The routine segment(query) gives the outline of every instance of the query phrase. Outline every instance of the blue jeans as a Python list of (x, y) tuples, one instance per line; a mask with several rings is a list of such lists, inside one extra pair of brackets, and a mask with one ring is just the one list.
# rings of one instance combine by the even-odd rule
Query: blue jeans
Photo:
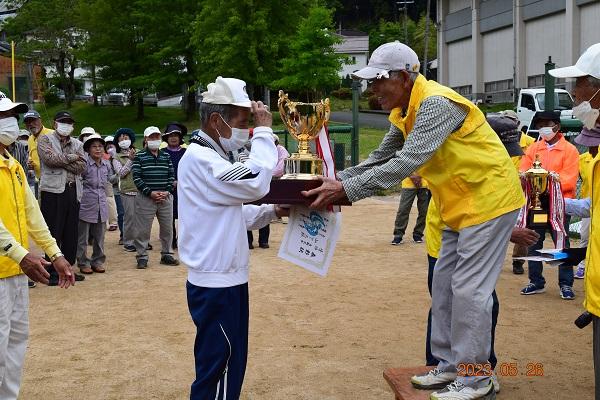
[[(492, 369), (496, 368), (497, 360), (494, 349), (495, 335), (495, 330), (497, 323), (499, 311), (499, 302), (495, 290), (492, 294), (493, 302), (492, 317), (491, 347), (489, 359)], [(431, 308), (428, 314), (428, 318), (426, 338), (426, 366), (437, 366), (439, 362), (432, 354), (431, 349)], [(428, 255), (428, 289), (431, 296), (433, 273), (437, 259)]]
[[(528, 261), (528, 275), (530, 282), (534, 284), (538, 287), (545, 287), (546, 280), (543, 276), (543, 263), (539, 261)], [(566, 285), (572, 287), (574, 282), (573, 266), (566, 267), (561, 265), (558, 269), (558, 281), (559, 287)], [(529, 247), (528, 256), (537, 255), (537, 250), (542, 249), (545, 236), (547, 231), (550, 230), (553, 242), (556, 243), (556, 237), (555, 232), (548, 228), (534, 229), (540, 236), (539, 240), (533, 245)], [(565, 229), (568, 233), (570, 218), (568, 215), (565, 219)], [(567, 234), (565, 245), (568, 249), (569, 245), (568, 236)]]
[(124, 212), (124, 208), (121, 200), (121, 196), (119, 195), (114, 195), (115, 202), (117, 211), (117, 220), (120, 233), (120, 239), (123, 239), (123, 230)]

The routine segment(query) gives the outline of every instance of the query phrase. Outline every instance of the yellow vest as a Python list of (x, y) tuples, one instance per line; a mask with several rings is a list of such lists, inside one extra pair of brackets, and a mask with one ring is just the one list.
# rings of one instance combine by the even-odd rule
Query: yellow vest
[(452, 133), (431, 158), (416, 172), (427, 180), (432, 197), (440, 211), (442, 221), (452, 229), (456, 231), (491, 220), (508, 212), (519, 209), (524, 203), (524, 198), (517, 172), (498, 136), (488, 124), (482, 112), (474, 104), (451, 89), (441, 85), (434, 81), (428, 81), (420, 74), (414, 84), (405, 118), (399, 108), (392, 109), (389, 120), (401, 130), (406, 138), (412, 131), (418, 111), (423, 100), (432, 96), (443, 96), (467, 109), (468, 113), (462, 127)]
[(28, 143), (29, 159), (31, 159), (33, 163), (36, 177), (39, 181), (41, 171), (40, 167), (40, 163), (39, 156), (37, 148), (37, 140), (42, 136), (53, 132), (53, 130), (46, 128), (42, 126), (42, 129), (37, 137), (30, 135), (28, 139)]
[[(402, 181), (401, 186), (403, 188), (415, 188), (415, 186), (409, 176), (408, 178), (406, 178)], [(427, 181), (424, 179), (422, 179), (421, 184), (421, 188), (428, 188)]]
[[(6, 228), (12, 235), (24, 248), (28, 249), (28, 236), (27, 219), (25, 209), (25, 191), (28, 187), (26, 176), (22, 167), (13, 157), (6, 159), (0, 154), (0, 205), (0, 219)], [(20, 266), (9, 257), (0, 256), (0, 278), (5, 278), (21, 274)]]
[(439, 258), (439, 253), (441, 249), (442, 241), (442, 230), (444, 226), (437, 208), (434, 202), (430, 200), (426, 217), (425, 237), (427, 253), (430, 257)]
[[(523, 133), (520, 138), (520, 142), (519, 144), (523, 152), (525, 153), (527, 149), (531, 144), (535, 142), (534, 138), (527, 135), (527, 134)], [(511, 157), (511, 159), (518, 172), (520, 164), (520, 163), (522, 156), (515, 156)]]
[(590, 196), (590, 176), (591, 172), (590, 168), (595, 158), (588, 152), (587, 152), (580, 155), (579, 160), (579, 174), (582, 180), (581, 190), (579, 198), (586, 198)]
[(600, 161), (600, 157), (595, 157), (589, 171), (590, 175), (591, 218), (589, 239), (585, 266), (586, 266), (584, 287), (585, 285), (585, 296), (584, 307), (591, 313), (600, 317)]

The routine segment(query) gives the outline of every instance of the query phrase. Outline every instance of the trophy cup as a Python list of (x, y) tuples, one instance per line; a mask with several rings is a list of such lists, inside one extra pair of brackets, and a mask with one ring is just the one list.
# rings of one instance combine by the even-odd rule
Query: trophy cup
[(289, 99), (287, 94), (280, 90), (279, 95), (278, 106), (281, 118), (290, 133), (298, 142), (298, 152), (293, 154), (285, 160), (285, 175), (280, 179), (313, 179), (317, 176), (323, 175), (323, 160), (317, 156), (310, 153), (309, 144), (310, 140), (314, 140), (319, 134), (325, 123), (329, 120), (330, 114), (330, 107), (328, 98), (317, 103), (312, 103), (294, 102)]
[(525, 170), (524, 176), (528, 184), (527, 186), (528, 194), (532, 199), (529, 206), (527, 221), (527, 227), (532, 228), (542, 228), (548, 226), (549, 220), (548, 210), (546, 210), (542, 207), (542, 203), (539, 197), (547, 192), (549, 175), (550, 175), (549, 171), (542, 168), (541, 163), (539, 159), (539, 155), (536, 155), (536, 159), (533, 163), (533, 167), (526, 171)]
[[(285, 160), (284, 169), (285, 173), (281, 179), (274, 179), (271, 183), (269, 194), (254, 203), (289, 204), (304, 205), (309, 204), (314, 200), (303, 196), (301, 192), (310, 190), (320, 186), (322, 182), (315, 178), (323, 175), (323, 160), (310, 152), (310, 141), (318, 137), (325, 123), (329, 120), (330, 112), (329, 98), (316, 103), (307, 103), (291, 101), (281, 89), (279, 95), (278, 106), (281, 117), (289, 132), (298, 142), (298, 151)], [(339, 201), (336, 205), (352, 205), (347, 199)]]

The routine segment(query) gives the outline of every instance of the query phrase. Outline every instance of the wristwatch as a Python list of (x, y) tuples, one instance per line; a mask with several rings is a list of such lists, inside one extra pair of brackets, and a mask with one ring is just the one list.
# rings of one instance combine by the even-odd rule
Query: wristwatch
[(51, 256), (50, 257), (50, 261), (53, 262), (60, 257), (63, 257), (64, 256), (63, 253), (59, 252)]

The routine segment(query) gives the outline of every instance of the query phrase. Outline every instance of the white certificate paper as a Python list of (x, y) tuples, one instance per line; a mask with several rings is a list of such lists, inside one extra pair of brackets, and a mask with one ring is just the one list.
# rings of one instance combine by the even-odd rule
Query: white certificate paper
[(341, 226), (341, 212), (334, 212), (314, 210), (303, 207), (292, 207), (290, 211), (289, 221), (277, 256), (281, 258), (322, 276), (327, 274), (332, 259), (339, 235)]

